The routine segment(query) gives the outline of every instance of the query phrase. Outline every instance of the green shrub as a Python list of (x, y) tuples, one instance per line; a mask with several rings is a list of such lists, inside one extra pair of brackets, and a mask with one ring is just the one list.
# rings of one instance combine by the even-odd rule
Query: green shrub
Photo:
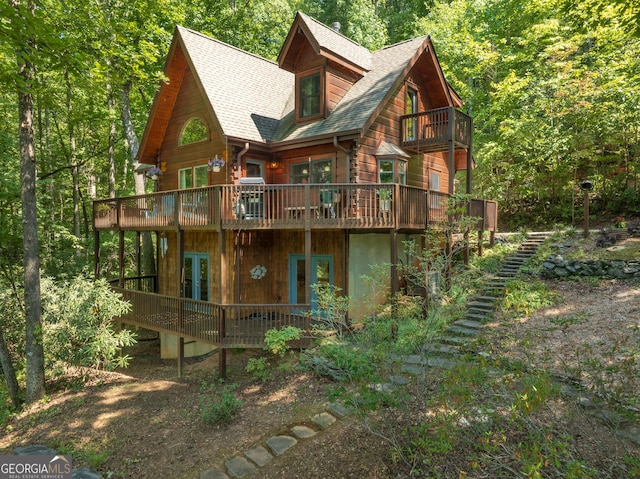
[(104, 280), (92, 281), (79, 276), (70, 282), (58, 283), (49, 278), (44, 278), (42, 285), (42, 296), (45, 358), (51, 367), (62, 366), (92, 367), (110, 369), (127, 366), (129, 357), (121, 355), (121, 348), (136, 343), (133, 332), (125, 329), (118, 331), (114, 329), (112, 319), (127, 311), (130, 305), (120, 299), (119, 294), (115, 293)]
[(214, 383), (209, 385), (204, 380), (201, 386), (201, 393), (199, 397), (201, 417), (204, 423), (209, 425), (216, 424), (225, 424), (231, 421), (238, 413), (244, 404), (236, 398), (233, 392), (237, 387), (237, 385), (223, 385)]

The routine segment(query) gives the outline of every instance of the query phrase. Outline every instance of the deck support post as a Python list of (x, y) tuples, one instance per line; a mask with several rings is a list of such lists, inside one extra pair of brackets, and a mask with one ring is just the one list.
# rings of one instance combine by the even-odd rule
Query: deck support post
[(478, 256), (481, 257), (483, 256), (483, 240), (484, 242), (483, 235), (484, 231), (483, 230), (479, 230), (478, 233)]
[(184, 351), (184, 339), (183, 337), (179, 337), (178, 345), (177, 360), (178, 373), (178, 377), (182, 377), (183, 373)]
[[(450, 107), (448, 113), (448, 167), (449, 171), (448, 192), (451, 199), (454, 195), (455, 165), (455, 116), (456, 112), (454, 107)], [(445, 287), (447, 291), (450, 290), (452, 281), (452, 264), (453, 238), (452, 234), (453, 216), (448, 214), (447, 222), (446, 243), (445, 252), (446, 258)]]
[(94, 279), (99, 279), (100, 275), (100, 232), (94, 228)]
[(219, 365), (218, 363), (219, 376), (222, 380), (226, 378), (226, 350), (223, 343), (226, 332), (226, 309), (222, 306), (219, 310), (219, 337), (220, 337), (219, 341), (220, 343), (218, 352), (219, 356), (218, 355)]
[(125, 275), (124, 257), (125, 253), (125, 233), (123, 230), (119, 230), (119, 287), (124, 289)]

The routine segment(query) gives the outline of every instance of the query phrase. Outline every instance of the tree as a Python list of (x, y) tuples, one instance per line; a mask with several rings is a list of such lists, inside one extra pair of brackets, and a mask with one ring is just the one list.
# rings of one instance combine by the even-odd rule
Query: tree
[(24, 293), (26, 340), (26, 401), (30, 403), (43, 398), (45, 391), (44, 356), (42, 337), (40, 271), (36, 187), (36, 165), (33, 123), (33, 80), (34, 70), (33, 57), (36, 46), (34, 38), (31, 33), (35, 25), (35, 17), (36, 7), (33, 1), (10, 0), (10, 4), (15, 8), (14, 28), (25, 33), (17, 55), (18, 77), (17, 87), (18, 93), (21, 192), (24, 252)]

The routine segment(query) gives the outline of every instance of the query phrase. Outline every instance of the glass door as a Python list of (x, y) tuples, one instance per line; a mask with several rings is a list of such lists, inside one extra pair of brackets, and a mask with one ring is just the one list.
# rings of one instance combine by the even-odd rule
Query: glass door
[(184, 297), (194, 299), (205, 301), (209, 301), (209, 255), (205, 253), (184, 253)]
[[(311, 294), (311, 298), (306, 298), (305, 265), (305, 255), (297, 254), (291, 254), (289, 261), (289, 300), (290, 304), (306, 304), (311, 303), (312, 310), (317, 308), (317, 295), (312, 289)], [(333, 285), (333, 256), (329, 255), (311, 255), (311, 285), (318, 284), (326, 284)]]

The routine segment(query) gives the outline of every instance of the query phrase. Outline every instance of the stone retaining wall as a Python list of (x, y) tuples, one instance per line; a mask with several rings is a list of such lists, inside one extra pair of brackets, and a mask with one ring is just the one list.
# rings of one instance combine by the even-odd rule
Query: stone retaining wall
[(549, 257), (543, 264), (541, 273), (542, 277), (550, 279), (557, 278), (564, 278), (572, 276), (586, 276), (607, 277), (621, 279), (635, 279), (640, 280), (640, 261), (629, 261), (613, 260), (609, 261), (601, 260), (568, 260), (559, 255)]

